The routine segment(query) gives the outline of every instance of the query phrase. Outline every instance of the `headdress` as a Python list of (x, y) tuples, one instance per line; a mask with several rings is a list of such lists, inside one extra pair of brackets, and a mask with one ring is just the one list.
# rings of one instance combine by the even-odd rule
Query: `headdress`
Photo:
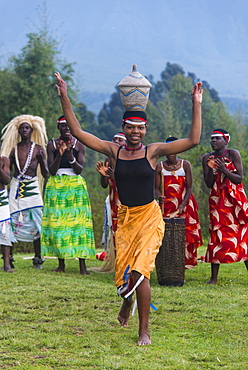
[(224, 137), (224, 138), (228, 143), (230, 140), (230, 135), (226, 130), (219, 128), (214, 130), (213, 130), (211, 134), (211, 138), (216, 137)]
[(115, 134), (113, 138), (120, 138), (126, 140), (125, 134), (123, 132), (119, 132)]
[(44, 119), (38, 116), (26, 115), (22, 115), (14, 118), (7, 124), (5, 126), (2, 130), (2, 138), (1, 155), (9, 157), (11, 151), (17, 144), (20, 140), (20, 136), (18, 132), (19, 127), (23, 123), (27, 123), (31, 126), (32, 130), (31, 136), (31, 140), (37, 144), (45, 147), (47, 140), (46, 128)]

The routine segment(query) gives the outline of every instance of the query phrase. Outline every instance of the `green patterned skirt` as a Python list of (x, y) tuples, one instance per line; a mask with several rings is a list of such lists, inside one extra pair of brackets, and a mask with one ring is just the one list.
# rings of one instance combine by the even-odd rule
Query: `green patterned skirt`
[(82, 258), (95, 258), (95, 247), (92, 218), (90, 202), (85, 179), (80, 176), (73, 176), (63, 175), (61, 176), (50, 176), (47, 183), (45, 191), (42, 221), (41, 244), (41, 251), (43, 256), (54, 256), (62, 259), (75, 257)]

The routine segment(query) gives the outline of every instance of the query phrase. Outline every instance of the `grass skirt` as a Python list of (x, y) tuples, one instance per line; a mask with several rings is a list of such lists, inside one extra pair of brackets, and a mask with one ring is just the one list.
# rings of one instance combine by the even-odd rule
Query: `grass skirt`
[(42, 256), (55, 256), (61, 259), (78, 257), (79, 258), (95, 258), (95, 246), (90, 201), (85, 180), (80, 176), (73, 176), (63, 175), (61, 176), (51, 176), (48, 180), (45, 191), (42, 224), (41, 246)]

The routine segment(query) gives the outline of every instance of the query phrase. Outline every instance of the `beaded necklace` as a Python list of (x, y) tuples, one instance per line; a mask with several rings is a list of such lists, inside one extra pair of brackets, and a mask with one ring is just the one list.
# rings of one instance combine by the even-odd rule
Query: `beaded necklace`
[(172, 165), (170, 165), (166, 163), (166, 168), (167, 166), (169, 170), (174, 177), (175, 173), (176, 169), (177, 171), (178, 162), (177, 160), (177, 163), (176, 163)]
[(63, 141), (64, 141), (65, 144), (68, 144), (72, 142), (72, 136), (70, 136), (70, 138), (67, 142), (63, 140), (62, 136), (60, 136), (59, 139)]
[(129, 151), (135, 151), (140, 149), (144, 146), (142, 145), (144, 144), (140, 143), (140, 146), (136, 148), (128, 148), (126, 144), (124, 146), (125, 149)]
[(26, 161), (26, 162), (22, 170), (21, 171), (18, 157), (18, 147), (16, 144), (15, 151), (15, 157), (16, 165), (18, 169), (19, 173), (17, 177), (18, 179), (23, 178), (29, 179), (32, 177), (25, 175), (25, 174), (29, 166), (30, 165), (34, 150), (36, 144), (33, 142), (32, 141), (30, 148)]
[(222, 155), (218, 156), (214, 154), (215, 159), (216, 158), (220, 158), (223, 157), (227, 154), (227, 150), (226, 147)]

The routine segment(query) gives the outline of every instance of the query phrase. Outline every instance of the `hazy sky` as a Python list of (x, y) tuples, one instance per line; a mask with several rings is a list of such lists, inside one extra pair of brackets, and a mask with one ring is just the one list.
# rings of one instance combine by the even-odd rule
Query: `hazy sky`
[(247, 82), (248, 72), (248, 0), (124, 0), (45, 0), (0, 0), (0, 65), (3, 66), (9, 56), (20, 53), (21, 49), (27, 42), (26, 34), (37, 30), (36, 26), (40, 25), (39, 14), (39, 9), (45, 2), (48, 13), (49, 28), (53, 30), (53, 35), (60, 43), (62, 55), (70, 62), (76, 62), (75, 68), (83, 90), (113, 93), (115, 84), (131, 71), (132, 64), (136, 63), (140, 72), (146, 76), (151, 74), (158, 79), (167, 62), (180, 64), (186, 72), (194, 72), (200, 79), (205, 80), (223, 96), (248, 98), (248, 86)]

